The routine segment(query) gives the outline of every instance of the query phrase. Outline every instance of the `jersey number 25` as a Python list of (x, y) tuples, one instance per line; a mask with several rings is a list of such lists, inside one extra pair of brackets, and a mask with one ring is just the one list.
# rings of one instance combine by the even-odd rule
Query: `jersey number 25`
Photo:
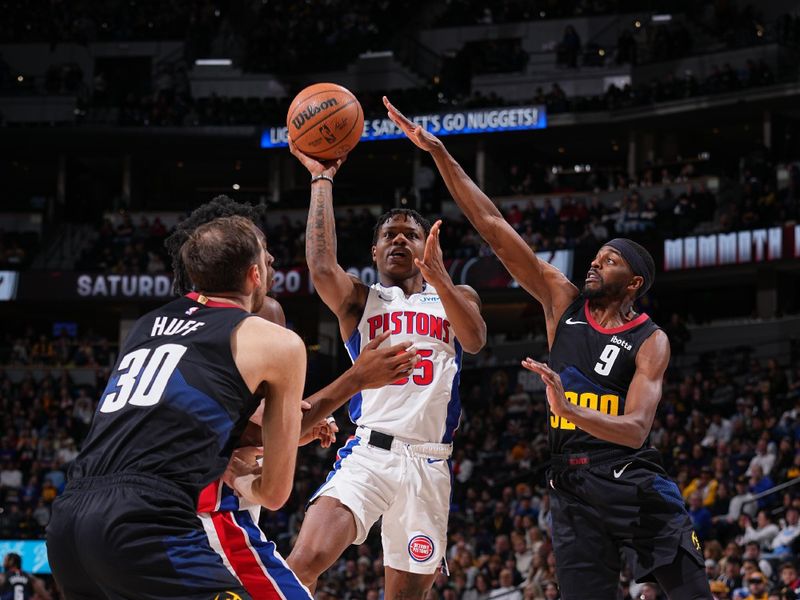
[[(419, 359), (411, 376), (412, 382), (420, 386), (426, 386), (432, 383), (433, 379), (433, 363), (429, 358), (433, 355), (433, 350), (429, 349), (421, 349), (416, 352)], [(394, 382), (392, 385), (404, 385), (408, 383), (410, 377), (404, 377)], [(421, 372), (416, 372), (421, 369)]]

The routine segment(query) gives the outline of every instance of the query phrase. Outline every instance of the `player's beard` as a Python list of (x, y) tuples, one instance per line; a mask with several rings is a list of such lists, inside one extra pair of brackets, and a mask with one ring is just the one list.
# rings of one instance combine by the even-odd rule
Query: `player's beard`
[(620, 296), (623, 291), (625, 286), (623, 283), (615, 284), (607, 284), (601, 276), (597, 275), (600, 284), (595, 288), (589, 288), (587, 283), (584, 286), (582, 292), (584, 296), (588, 299), (615, 298)]

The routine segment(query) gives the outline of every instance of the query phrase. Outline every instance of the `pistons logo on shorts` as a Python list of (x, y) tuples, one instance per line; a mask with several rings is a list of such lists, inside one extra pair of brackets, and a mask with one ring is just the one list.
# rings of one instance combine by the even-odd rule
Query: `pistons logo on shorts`
[(411, 538), (411, 539), (408, 545), (408, 552), (412, 559), (418, 562), (424, 562), (428, 560), (433, 556), (434, 550), (434, 545), (432, 539), (424, 535), (418, 535)]

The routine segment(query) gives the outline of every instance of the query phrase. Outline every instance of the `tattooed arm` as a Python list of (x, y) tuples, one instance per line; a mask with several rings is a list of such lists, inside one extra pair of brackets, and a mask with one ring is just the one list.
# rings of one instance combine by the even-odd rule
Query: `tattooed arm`
[[(367, 295), (367, 287), (357, 278), (347, 274), (337, 261), (336, 250), (335, 218), (333, 208), (333, 183), (327, 179), (320, 179), (311, 184), (311, 196), (306, 233), (306, 257), (312, 281), (321, 298), (337, 317), (343, 339), (348, 339), (357, 325), (363, 311)], [(320, 162), (302, 153), (290, 139), (290, 150), (308, 170), (312, 177), (323, 175), (332, 180), (345, 158), (327, 162)]]

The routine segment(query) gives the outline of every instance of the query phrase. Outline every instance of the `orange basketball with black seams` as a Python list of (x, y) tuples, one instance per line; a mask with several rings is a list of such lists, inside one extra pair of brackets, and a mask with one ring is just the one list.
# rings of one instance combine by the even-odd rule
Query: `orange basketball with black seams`
[(318, 159), (327, 160), (337, 159), (349, 153), (360, 140), (364, 124), (364, 114), (359, 102), (351, 92), (340, 85), (329, 83), (318, 83), (310, 86), (301, 91), (292, 101), (287, 116), (288, 134), (301, 152)]

